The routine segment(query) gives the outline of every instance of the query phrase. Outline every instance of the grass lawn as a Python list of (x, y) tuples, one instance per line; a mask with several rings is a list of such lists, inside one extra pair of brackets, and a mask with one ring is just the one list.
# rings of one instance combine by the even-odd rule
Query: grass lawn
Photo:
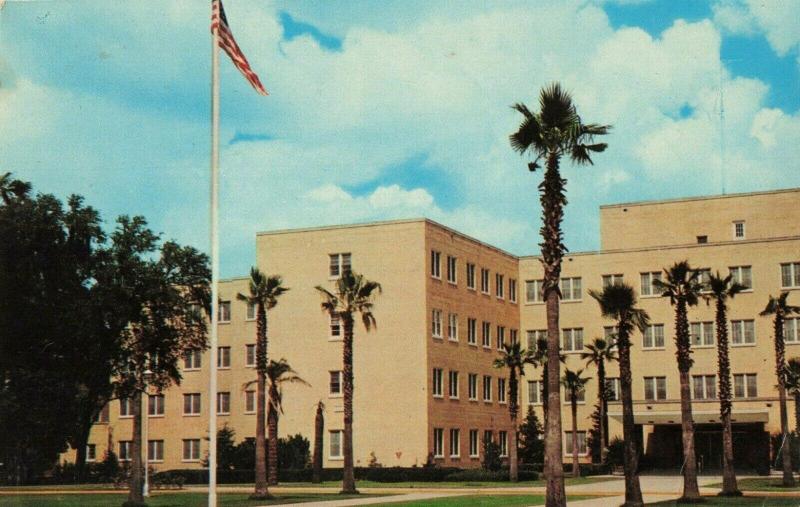
[[(700, 504), (691, 504), (706, 507), (750, 506), (769, 507), (797, 507), (800, 503), (800, 498), (760, 497), (738, 497), (734, 498), (704, 497), (706, 501)], [(685, 506), (690, 504), (680, 504), (674, 501), (668, 501), (653, 503), (647, 503), (646, 506), (657, 507), (678, 507)]]
[[(507, 481), (441, 482), (379, 482), (360, 480), (356, 482), (357, 488), (472, 488), (499, 488), (522, 487), (543, 487), (547, 484), (544, 480), (512, 482)], [(280, 487), (320, 487), (341, 488), (341, 481), (327, 481), (320, 484), (313, 484), (309, 482), (285, 483), (280, 483)], [(565, 478), (565, 486), (584, 484), (614, 480), (619, 478), (599, 477)], [(242, 484), (236, 486), (252, 486), (252, 484)]]
[[(120, 506), (127, 498), (127, 494), (65, 494), (13, 495), (5, 494), (0, 496), (0, 504), (4, 507), (97, 507)], [(352, 498), (353, 496), (341, 495), (296, 493), (298, 494), (278, 494), (274, 500), (266, 501), (252, 501), (248, 499), (249, 494), (219, 494), (218, 502), (220, 506), (231, 507), (245, 507), (286, 503), (301, 503), (322, 500), (328, 500)], [(201, 507), (207, 505), (207, 495), (203, 493), (154, 493), (147, 501), (148, 505), (155, 507)], [(355, 495), (359, 498), (372, 495)]]
[[(518, 507), (536, 505), (543, 505), (545, 501), (545, 495), (466, 495), (464, 496), (458, 496), (407, 502), (380, 504), (389, 507), (461, 507), (470, 506), (495, 507)], [(574, 501), (589, 498), (584, 496), (570, 495), (569, 500)]]
[[(779, 492), (796, 491), (800, 492), (800, 485), (793, 488), (788, 488), (781, 485), (781, 478), (775, 477), (764, 477), (762, 478), (752, 478), (738, 479), (737, 482), (739, 489), (743, 491), (774, 491)], [(720, 483), (711, 485), (711, 487), (722, 487), (722, 483)]]

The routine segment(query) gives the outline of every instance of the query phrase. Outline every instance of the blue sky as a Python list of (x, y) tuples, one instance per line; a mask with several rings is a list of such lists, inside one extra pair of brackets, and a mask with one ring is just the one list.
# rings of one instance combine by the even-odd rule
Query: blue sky
[[(243, 276), (254, 261), (254, 233), (271, 229), (427, 216), (518, 254), (537, 253), (540, 213), (536, 189), (540, 175), (527, 172), (526, 159), (510, 151), (507, 138), (521, 119), (508, 106), (520, 100), (534, 107), (540, 87), (560, 80), (572, 93), (585, 120), (614, 124), (608, 151), (596, 157), (594, 167), (564, 167), (569, 199), (565, 228), (567, 244), (572, 251), (596, 249), (599, 245), (597, 207), (603, 203), (721, 193), (723, 176), (728, 193), (800, 186), (800, 25), (798, 0), (674, 0), (458, 2), (403, 0), (341, 2), (228, 0), (225, 6), (234, 35), (272, 95), (263, 99), (255, 93), (222, 55), (222, 275)], [(162, 235), (206, 249), (208, 232), (209, 86), (209, 4), (206, 0), (109, 2), (99, 0), (28, 2), (9, 0), (0, 12), (0, 169), (32, 182), (37, 190), (62, 196), (78, 192), (100, 209), (110, 228), (118, 214), (143, 214)], [(719, 119), (722, 96), (726, 115)]]

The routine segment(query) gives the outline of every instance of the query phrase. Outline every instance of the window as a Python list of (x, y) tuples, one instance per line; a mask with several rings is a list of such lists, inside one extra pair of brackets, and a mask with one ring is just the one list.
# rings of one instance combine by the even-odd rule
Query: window
[(500, 457), (508, 457), (508, 446), (507, 431), (499, 431), (499, 435)]
[(621, 391), (620, 378), (606, 378), (606, 393), (607, 401), (621, 401)]
[(496, 276), (496, 282), (495, 286), (496, 292), (496, 297), (500, 299), (504, 299), (504, 275), (497, 273)]
[(666, 393), (666, 377), (644, 377), (644, 398), (649, 401), (660, 400), (665, 400), (667, 396)]
[(745, 239), (745, 221), (733, 221), (733, 238), (736, 240)]
[(606, 275), (602, 275), (602, 288), (608, 287), (614, 285), (621, 285), (623, 282), (623, 274), (608, 274)]
[(493, 434), (492, 430), (484, 430), (484, 432), (483, 439), (484, 443), (493, 441)]
[(580, 352), (583, 348), (583, 328), (565, 328), (562, 333), (562, 350), (565, 352)]
[(787, 343), (798, 343), (800, 340), (800, 319), (796, 318), (785, 318), (784, 323), (783, 333), (784, 341)]
[(121, 398), (119, 401), (120, 405), (120, 409), (119, 416), (120, 418), (131, 417), (133, 416), (133, 400), (129, 398)]
[(643, 335), (643, 349), (661, 349), (665, 347), (664, 334), (664, 324), (653, 324), (647, 326)]
[(537, 350), (540, 341), (546, 341), (547, 337), (547, 330), (527, 330), (527, 350), (532, 352)]
[(147, 453), (147, 462), (159, 462), (163, 461), (164, 457), (164, 440), (149, 440), (147, 444), (148, 444)]
[(340, 319), (338, 315), (330, 315), (330, 338), (337, 338), (341, 337), (342, 333), (341, 324)]
[(543, 280), (528, 280), (525, 282), (526, 288), (526, 303), (540, 303), (544, 301), (543, 296)]
[(517, 283), (516, 279), (509, 279), (509, 301), (513, 303), (517, 303)]
[(342, 446), (343, 430), (330, 430), (330, 439), (329, 458), (334, 459), (339, 459), (343, 457)]
[[(585, 389), (581, 389), (576, 392), (576, 403), (585, 403)], [(564, 388), (564, 402), (571, 403), (571, 390)]]
[(498, 350), (502, 350), (504, 342), (505, 342), (505, 328), (504, 326), (500, 326), (498, 325), (496, 329), (496, 345)]
[(218, 348), (217, 364), (218, 368), (230, 368), (230, 346), (223, 346)]
[(478, 430), (476, 429), (471, 429), (469, 432), (469, 455), (471, 458), (475, 458), (479, 457)]
[(491, 323), (484, 321), (482, 324), (482, 343), (483, 347), (487, 348), (491, 348)]
[(148, 395), (148, 416), (163, 416), (165, 409), (165, 398), (163, 394), (158, 394), (154, 395)]
[(434, 368), (432, 378), (432, 392), (433, 396), (438, 397), (443, 397), (443, 370), (439, 368)]
[(230, 413), (230, 392), (217, 392), (217, 414), (221, 415), (225, 415)]
[(577, 446), (576, 453), (573, 452), (573, 440), (571, 431), (565, 431), (565, 445), (564, 447), (566, 455), (571, 456), (575, 454), (582, 455), (586, 455), (588, 451), (587, 449), (586, 436), (586, 431), (579, 431), (576, 433), (577, 437)]
[(245, 413), (252, 413), (256, 411), (256, 392), (253, 390), (246, 390), (245, 393)]
[(782, 288), (796, 288), (800, 287), (800, 263), (786, 263), (781, 265), (781, 282)]
[(497, 378), (498, 397), (497, 398), (499, 403), (506, 403), (506, 378)]
[(329, 378), (330, 379), (329, 386), (329, 395), (342, 395), (342, 371), (329, 371)]
[(184, 356), (184, 367), (183, 369), (187, 371), (200, 369), (202, 364), (202, 351), (198, 350), (192, 350), (187, 352)]
[(538, 381), (528, 381), (528, 403), (534, 405), (539, 405), (543, 403), (543, 399), (544, 395), (542, 382), (537, 380)]
[(691, 342), (693, 346), (703, 347), (704, 346), (713, 346), (715, 342), (714, 329), (714, 323), (710, 321), (708, 322), (694, 322), (690, 324), (691, 336)]
[(200, 415), (201, 411), (201, 397), (200, 393), (191, 393), (183, 395), (183, 415)]
[(483, 376), (483, 400), (487, 402), (491, 402), (492, 398), (492, 376)]
[(460, 429), (450, 429), (450, 457), (455, 458), (460, 456)]
[(96, 445), (94, 444), (88, 444), (86, 450), (86, 461), (91, 462), (92, 462), (96, 461)]
[(200, 457), (200, 439), (183, 439), (183, 461), (199, 461)]
[(246, 359), (245, 363), (247, 367), (254, 367), (256, 363), (256, 344), (245, 344), (246, 350)]
[(477, 381), (478, 375), (471, 372), (468, 376), (468, 396), (469, 400), (476, 401), (478, 396), (477, 393)]
[(692, 378), (693, 381), (692, 386), (692, 393), (693, 399), (701, 400), (706, 399), (716, 399), (716, 375), (694, 375)]
[(257, 313), (257, 305), (254, 303), (247, 303), (246, 310), (246, 320), (251, 321), (256, 319)]
[(747, 289), (753, 289), (752, 278), (752, 270), (751, 266), (735, 266), (729, 268), (730, 275), (732, 276), (732, 282), (738, 283), (743, 286)]
[(433, 453), (434, 457), (439, 458), (444, 458), (443, 445), (443, 429), (439, 428), (434, 428), (433, 433)]
[(477, 345), (477, 323), (476, 319), (472, 318), (468, 318), (468, 344), (473, 345)]
[(459, 391), (458, 372), (450, 370), (449, 373), (449, 397), (452, 399), (457, 399), (459, 396)]
[(431, 250), (431, 276), (434, 278), (441, 279), (441, 253), (437, 251)]
[(336, 253), (329, 255), (330, 261), (329, 278), (338, 278), (342, 275), (351, 272), (351, 253)]
[(732, 340), (732, 344), (736, 345), (755, 344), (755, 335), (754, 320), (731, 320)]
[(709, 283), (711, 275), (711, 270), (708, 268), (703, 268), (695, 270), (698, 273), (697, 280), (702, 286), (701, 291), (708, 291), (707, 284)]
[(509, 332), (509, 343), (514, 344), (518, 343), (518, 330), (514, 329), (510, 329)]
[(481, 292), (485, 294), (489, 294), (489, 270), (481, 267)]
[(110, 409), (110, 404), (106, 404), (101, 410), (98, 414), (95, 422), (98, 423), (108, 423), (109, 421)]
[(432, 336), (435, 338), (442, 338), (442, 311), (435, 308), (432, 312)]
[(120, 461), (129, 461), (131, 458), (132, 445), (132, 441), (119, 441), (119, 451), (118, 456)]
[(467, 262), (466, 267), (466, 284), (468, 289), (474, 290), (476, 286), (475, 285), (475, 265)]
[(698, 244), (704, 244), (708, 243), (708, 236), (706, 235), (697, 235), (696, 238)]
[(572, 278), (561, 278), (560, 288), (562, 295), (562, 300), (568, 301), (573, 300), (581, 300), (581, 287), (582, 283), (580, 277), (574, 277)]
[(450, 313), (448, 317), (448, 339), (452, 341), (458, 341), (458, 323), (457, 314)]
[(734, 398), (754, 398), (758, 396), (757, 389), (757, 378), (756, 374), (733, 374), (734, 382)]
[(231, 318), (231, 301), (221, 301), (219, 304), (219, 312), (218, 319), (220, 323), (225, 323), (230, 322)]
[(456, 257), (451, 256), (447, 256), (447, 281), (456, 285), (457, 281), (457, 261)]
[(645, 272), (640, 274), (641, 284), (641, 291), (640, 289), (641, 296), (661, 296), (661, 290), (656, 287), (652, 282), (656, 280), (661, 281), (662, 272)]

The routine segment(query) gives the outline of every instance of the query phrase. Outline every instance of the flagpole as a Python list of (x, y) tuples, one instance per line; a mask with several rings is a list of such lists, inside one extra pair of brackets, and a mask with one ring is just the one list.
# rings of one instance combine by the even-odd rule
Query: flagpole
[(211, 296), (210, 369), (208, 410), (209, 416), (209, 474), (208, 507), (217, 507), (217, 501), (217, 420), (216, 416), (217, 390), (218, 323), (219, 319), (219, 228), (218, 205), (219, 181), (219, 41), (218, 27), (212, 30), (212, 86), (211, 90), (212, 100), (211, 157), (211, 200), (210, 209), (211, 269)]

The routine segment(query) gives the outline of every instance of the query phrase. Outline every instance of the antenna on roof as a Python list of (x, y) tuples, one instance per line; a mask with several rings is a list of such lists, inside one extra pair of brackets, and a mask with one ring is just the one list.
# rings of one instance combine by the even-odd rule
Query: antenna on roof
[(725, 195), (726, 191), (725, 186), (725, 120), (724, 115), (725, 111), (724, 106), (724, 96), (723, 73), (723, 60), (720, 58), (719, 77), (719, 95), (720, 105), (719, 109), (720, 131), (720, 168), (721, 190), (722, 195)]

